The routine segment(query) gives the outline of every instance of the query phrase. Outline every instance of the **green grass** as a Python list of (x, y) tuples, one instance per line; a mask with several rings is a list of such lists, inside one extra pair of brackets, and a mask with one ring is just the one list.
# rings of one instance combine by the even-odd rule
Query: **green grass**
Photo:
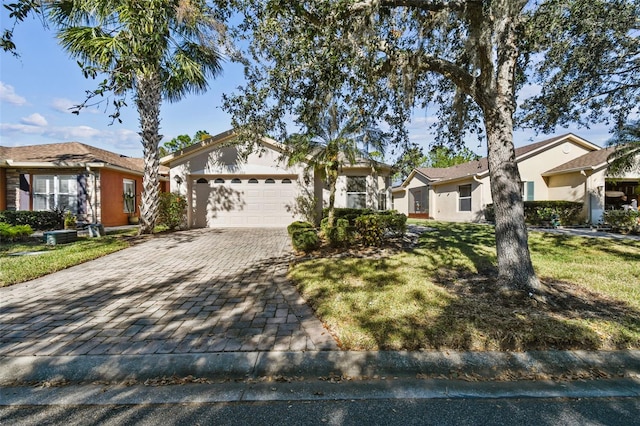
[[(50, 246), (43, 243), (41, 238), (32, 238), (26, 242), (10, 243), (0, 243), (0, 287), (2, 287), (36, 278), (85, 262), (128, 247), (129, 243), (121, 237), (128, 235), (132, 232), (121, 233), (119, 237), (110, 235), (100, 238), (79, 237), (78, 241), (72, 243)], [(16, 256), (11, 254), (22, 252), (38, 252), (43, 251), (44, 253), (36, 255), (24, 255)]]
[(433, 230), (422, 235), (417, 246), (411, 251), (398, 253), (382, 259), (345, 257), (309, 260), (292, 266), (290, 276), (322, 320), (337, 338), (343, 348), (353, 350), (395, 349), (514, 350), (640, 348), (640, 291), (638, 284), (640, 273), (640, 241), (592, 239), (534, 232), (530, 233), (530, 245), (534, 265), (543, 284), (544, 304), (524, 295), (499, 293), (495, 285), (495, 243), (492, 226), (426, 222)]

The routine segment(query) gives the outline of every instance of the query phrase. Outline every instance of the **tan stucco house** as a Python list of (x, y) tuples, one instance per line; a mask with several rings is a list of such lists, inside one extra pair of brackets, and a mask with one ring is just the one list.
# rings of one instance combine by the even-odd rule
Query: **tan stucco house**
[[(522, 193), (524, 201), (557, 200), (584, 202), (584, 221), (595, 224), (600, 220), (604, 209), (618, 207), (622, 199), (621, 194), (625, 194), (628, 201), (637, 197), (640, 174), (636, 173), (612, 179), (606, 173), (608, 156), (611, 152), (573, 134), (566, 134), (517, 148), (515, 152), (522, 183)], [(455, 221), (477, 222), (484, 220), (484, 207), (492, 202), (489, 181), (488, 163), (486, 158), (446, 168), (424, 168), (414, 169), (401, 185), (392, 189), (393, 208), (411, 217)]]
[[(264, 137), (256, 143), (259, 148), (246, 155), (238, 145), (233, 131), (228, 131), (212, 137), (202, 142), (171, 154), (161, 159), (161, 163), (170, 169), (171, 191), (182, 194), (188, 199), (188, 227), (284, 227), (296, 220), (305, 220), (296, 199), (303, 196), (308, 199), (315, 198), (318, 213), (328, 203), (328, 192), (319, 173), (308, 169), (307, 164), (287, 165), (283, 157), (284, 147), (277, 141)], [(337, 184), (336, 207), (363, 207), (385, 210), (390, 204), (390, 166), (379, 163), (373, 164), (363, 161), (342, 168)]]
[[(80, 222), (101, 223), (106, 226), (127, 225), (130, 217), (139, 215), (139, 205), (144, 167), (143, 159), (129, 157), (77, 142), (9, 147), (0, 146), (0, 210), (41, 210), (64, 209), (73, 213)], [(167, 174), (169, 170), (162, 168), (161, 173), (161, 191), (168, 186)], [(131, 194), (128, 202), (123, 194)]]

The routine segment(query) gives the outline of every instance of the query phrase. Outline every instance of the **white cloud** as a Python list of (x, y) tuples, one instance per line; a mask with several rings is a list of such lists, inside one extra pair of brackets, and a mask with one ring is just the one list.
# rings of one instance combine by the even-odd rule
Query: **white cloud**
[(25, 123), (0, 123), (0, 135), (2, 139), (3, 145), (18, 146), (35, 144), (77, 141), (114, 152), (136, 157), (142, 157), (140, 137), (135, 131), (127, 129), (103, 130), (87, 126), (41, 126)]
[(23, 117), (20, 121), (24, 124), (42, 127), (47, 126), (48, 123), (46, 119), (41, 115), (37, 113), (34, 113), (27, 117)]
[(74, 101), (64, 98), (54, 98), (51, 105), (54, 110), (65, 113), (71, 113), (71, 108), (72, 108), (79, 103), (75, 102), (72, 102)]
[(26, 98), (22, 97), (15, 93), (15, 90), (13, 86), (4, 83), (0, 81), (0, 101), (6, 102), (18, 106), (22, 106), (27, 104)]

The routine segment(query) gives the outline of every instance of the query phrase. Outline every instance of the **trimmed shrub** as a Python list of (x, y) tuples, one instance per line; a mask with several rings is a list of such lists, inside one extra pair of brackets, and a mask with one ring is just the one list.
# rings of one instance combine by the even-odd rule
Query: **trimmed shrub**
[(12, 225), (29, 225), (34, 230), (44, 231), (63, 228), (64, 216), (64, 212), (56, 211), (20, 211), (7, 210), (3, 211), (0, 211), (0, 221)]
[[(370, 209), (343, 208), (334, 208), (335, 219), (346, 219), (351, 226), (355, 226), (355, 221), (357, 217), (364, 215), (376, 213)], [(323, 219), (328, 217), (329, 208), (323, 208)]]
[(292, 245), (295, 250), (306, 252), (311, 251), (319, 247), (320, 241), (315, 228), (312, 223), (307, 222), (297, 221), (290, 224), (287, 228), (288, 233), (291, 238)]
[(640, 233), (640, 211), (634, 210), (605, 210), (603, 214), (603, 222), (611, 227), (614, 232), (627, 233), (631, 232), (636, 233)]
[(158, 225), (163, 225), (172, 230), (176, 229), (182, 226), (186, 223), (186, 216), (187, 200), (182, 196), (175, 193), (160, 193), (159, 202)]
[(309, 222), (299, 221), (295, 221), (290, 224), (287, 228), (288, 233), (290, 237), (296, 232), (301, 230), (314, 229), (315, 227)]
[[(525, 223), (536, 226), (550, 224), (557, 219), (562, 225), (574, 225), (580, 223), (583, 207), (582, 202), (558, 201), (524, 201)], [(484, 210), (485, 221), (491, 222), (495, 222), (495, 213), (493, 204), (488, 204)]]
[(28, 225), (12, 225), (4, 222), (0, 222), (0, 242), (7, 242), (25, 239), (33, 233), (33, 229)]
[(378, 214), (381, 219), (386, 230), (395, 236), (402, 236), (406, 232), (406, 228), (407, 216), (403, 214), (392, 211), (387, 212), (381, 212)]
[(324, 218), (321, 222), (321, 229), (324, 236), (332, 247), (339, 247), (354, 242), (355, 236), (354, 227), (350, 225), (349, 221), (344, 218), (337, 218), (335, 222), (335, 226), (331, 228), (328, 227), (328, 218)]
[(385, 232), (385, 221), (382, 215), (370, 214), (368, 215), (363, 215), (356, 218), (356, 230), (363, 244), (370, 246), (380, 246), (384, 238)]

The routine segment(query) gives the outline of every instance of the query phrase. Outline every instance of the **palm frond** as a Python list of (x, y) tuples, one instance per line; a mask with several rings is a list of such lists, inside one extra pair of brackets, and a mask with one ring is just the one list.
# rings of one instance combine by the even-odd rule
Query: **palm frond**
[(621, 176), (631, 171), (640, 169), (640, 120), (628, 123), (621, 127), (607, 143), (608, 146), (615, 146), (616, 148), (609, 156), (607, 160), (609, 164), (608, 169), (608, 173), (612, 176)]

